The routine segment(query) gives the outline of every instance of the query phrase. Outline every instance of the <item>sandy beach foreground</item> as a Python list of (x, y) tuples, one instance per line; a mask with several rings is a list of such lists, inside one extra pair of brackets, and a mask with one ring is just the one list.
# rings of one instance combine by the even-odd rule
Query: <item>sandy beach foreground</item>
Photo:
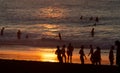
[(62, 63), (54, 62), (55, 63), (51, 62), (45, 62), (33, 61), (13, 60), (5, 60), (1, 59), (0, 62), (0, 72), (3, 73), (89, 73), (87, 72), (92, 73), (118, 73), (118, 67), (116, 66), (102, 65), (98, 66), (87, 64), (84, 65), (78, 64)]

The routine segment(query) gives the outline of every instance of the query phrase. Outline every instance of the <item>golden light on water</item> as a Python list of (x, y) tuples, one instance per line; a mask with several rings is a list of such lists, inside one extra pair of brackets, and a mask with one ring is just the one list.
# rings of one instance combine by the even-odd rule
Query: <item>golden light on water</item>
[(42, 24), (44, 25), (39, 25), (45, 29), (43, 30), (48, 30), (46, 31), (45, 31), (41, 34), (52, 36), (54, 36), (52, 37), (56, 36), (56, 33), (54, 33), (60, 30), (59, 28), (62, 27), (60, 25), (52, 24)]
[(42, 26), (45, 28), (49, 29), (53, 29), (59, 27), (56, 25), (52, 25), (54, 24), (50, 25), (52, 24), (43, 24)]
[(47, 8), (43, 8), (39, 11), (41, 11), (43, 16), (45, 17), (52, 18), (60, 18), (64, 16), (64, 9), (56, 7), (45, 7)]

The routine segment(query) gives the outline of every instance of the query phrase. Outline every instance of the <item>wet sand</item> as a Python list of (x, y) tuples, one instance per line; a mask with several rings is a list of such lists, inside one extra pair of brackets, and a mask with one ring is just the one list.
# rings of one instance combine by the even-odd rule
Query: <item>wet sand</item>
[(51, 62), (45, 62), (35, 61), (31, 61), (15, 60), (6, 60), (0, 59), (0, 72), (3, 73), (118, 73), (118, 66), (103, 65), (95, 66), (97, 65), (85, 64), (86, 65), (76, 64), (65, 63)]

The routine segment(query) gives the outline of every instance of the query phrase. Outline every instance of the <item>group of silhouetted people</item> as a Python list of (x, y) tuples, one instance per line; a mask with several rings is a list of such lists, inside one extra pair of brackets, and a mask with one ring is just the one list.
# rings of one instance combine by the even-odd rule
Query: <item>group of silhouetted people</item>
[[(91, 63), (97, 65), (101, 65), (101, 51), (100, 47), (96, 47), (96, 50), (94, 52), (92, 45), (90, 45), (90, 51), (88, 55), (89, 56), (90, 54), (90, 59)], [(81, 64), (84, 64), (84, 59), (87, 59), (84, 52), (84, 45), (81, 45), (80, 52), (79, 50)]]
[[(57, 57), (60, 63), (61, 63), (65, 62), (66, 64), (66, 62), (71, 63), (72, 63), (72, 59), (74, 47), (71, 45), (71, 43), (69, 43), (69, 45), (66, 47), (64, 44), (60, 50), (60, 46), (57, 46), (57, 50), (56, 50), (55, 54), (57, 54)], [(90, 52), (89, 50), (88, 56), (90, 56), (90, 58), (91, 64), (96, 65), (101, 65), (101, 48), (98, 46), (97, 45), (95, 52), (92, 45), (89, 46)], [(108, 56), (109, 62), (111, 66), (114, 65), (114, 61), (115, 59), (113, 50), (115, 50), (115, 46), (117, 47), (116, 50), (117, 50), (116, 55), (116, 65), (118, 65), (119, 67), (120, 63), (120, 43), (117, 39), (117, 41), (115, 41), (115, 45), (116, 46), (111, 45), (110, 50)], [(84, 51), (84, 45), (81, 45), (80, 49), (78, 53), (79, 53), (80, 57), (81, 64), (84, 64), (84, 59), (87, 59), (85, 54)], [(67, 54), (67, 62), (66, 59), (66, 52)], [(67, 51), (64, 49), (67, 48)]]
[[(94, 26), (96, 26), (99, 21), (99, 17), (98, 16), (94, 17), (91, 16), (89, 19), (91, 21), (95, 21), (93, 25)], [(91, 37), (94, 37), (95, 33), (95, 28), (92, 28), (91, 31)], [(85, 18), (82, 16), (80, 16), (80, 20), (83, 20)]]
[[(89, 51), (88, 56), (90, 56), (90, 60), (92, 64), (97, 65), (101, 65), (101, 48), (98, 46), (97, 45), (95, 52), (92, 45), (90, 45), (89, 49), (90, 47), (90, 53)], [(114, 63), (114, 54), (113, 50), (115, 49), (113, 45), (112, 45), (110, 49), (108, 58), (109, 58), (110, 65), (113, 65)], [(84, 58), (86, 58), (85, 54), (83, 48), (84, 50), (84, 45), (82, 45), (80, 51), (79, 50), (81, 64), (84, 64)]]
[[(66, 62), (64, 63), (68, 62), (71, 63), (72, 63), (72, 57), (74, 48), (71, 44), (70, 42), (67, 47), (67, 62), (66, 60), (66, 52), (65, 47), (66, 49), (66, 45), (63, 45), (61, 49), (60, 50), (60, 46), (57, 46), (57, 50), (55, 52), (56, 55), (57, 53), (57, 57), (60, 63)], [(63, 60), (64, 60), (64, 61), (63, 62)]]
[[(88, 19), (91, 21), (99, 22), (99, 20), (98, 16), (94, 17), (92, 16)], [(86, 17), (80, 16), (80, 20), (82, 20)]]

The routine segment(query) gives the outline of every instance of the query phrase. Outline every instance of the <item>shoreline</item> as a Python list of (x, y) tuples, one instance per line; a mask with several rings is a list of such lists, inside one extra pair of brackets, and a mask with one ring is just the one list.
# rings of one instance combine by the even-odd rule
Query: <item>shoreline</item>
[(15, 60), (10, 60), (4, 59), (0, 59), (0, 66), (1, 72), (8, 73), (37, 73), (41, 72), (46, 73), (63, 73), (61, 72), (68, 73), (76, 73), (80, 72), (79, 73), (81, 72), (86, 73), (86, 72), (93, 73), (118, 73), (118, 66), (102, 65), (98, 65), (84, 64), (85, 65), (80, 64), (66, 63), (50, 62), (33, 61)]
[(55, 39), (51, 39), (47, 38), (49, 39), (38, 39), (32, 40), (28, 39), (24, 39), (16, 40), (18, 39), (10, 40), (1, 40), (0, 38), (0, 45), (22, 45), (26, 46), (39, 47), (53, 47), (51, 48), (58, 46), (56, 45), (62, 46), (63, 44), (68, 45), (69, 43), (73, 43), (72, 44), (75, 48), (79, 48), (82, 46), (80, 45), (85, 45), (85, 48), (89, 48), (90, 43), (91, 44), (96, 47), (96, 46), (100, 46), (101, 48), (106, 49), (110, 48), (111, 45), (114, 45), (114, 41), (113, 43), (105, 44), (105, 42), (103, 43), (98, 42), (96, 43), (97, 42), (91, 43), (88, 41), (71, 41), (63, 40)]

